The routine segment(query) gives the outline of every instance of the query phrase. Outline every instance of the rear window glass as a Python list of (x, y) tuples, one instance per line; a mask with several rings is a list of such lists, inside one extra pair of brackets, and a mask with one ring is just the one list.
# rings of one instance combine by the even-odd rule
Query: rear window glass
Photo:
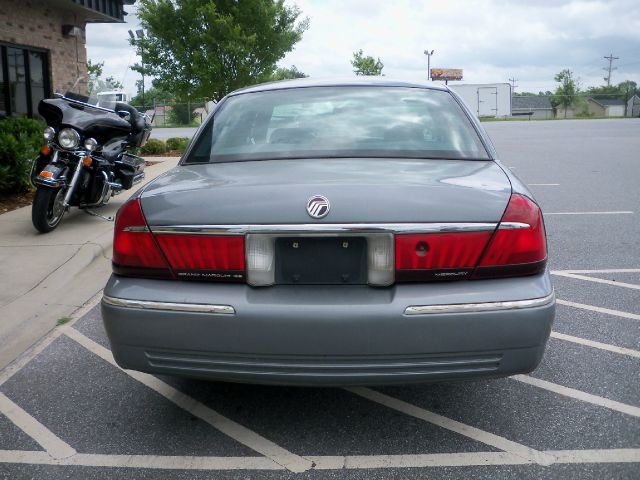
[(228, 98), (214, 116), (213, 121), (201, 134), (186, 163), (219, 162), (289, 158), (386, 157), (403, 158), (488, 159), (488, 155), (471, 123), (450, 93), (445, 91), (414, 88), (386, 87), (306, 87), (241, 94)]

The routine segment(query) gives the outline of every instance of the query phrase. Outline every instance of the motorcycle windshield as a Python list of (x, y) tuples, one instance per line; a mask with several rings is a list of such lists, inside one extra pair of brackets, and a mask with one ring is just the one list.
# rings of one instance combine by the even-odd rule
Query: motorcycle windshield
[(75, 93), (68, 90), (64, 95), (65, 98), (80, 102), (86, 104), (103, 108), (110, 110), (115, 110), (116, 106), (116, 94), (100, 94), (88, 96)]

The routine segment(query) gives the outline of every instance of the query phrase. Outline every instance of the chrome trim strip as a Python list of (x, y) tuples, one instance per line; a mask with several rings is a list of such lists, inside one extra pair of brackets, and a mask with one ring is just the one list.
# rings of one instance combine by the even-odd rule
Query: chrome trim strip
[(432, 305), (410, 306), (406, 308), (404, 314), (409, 315), (444, 314), (455, 313), (465, 313), (489, 311), (494, 311), (522, 309), (538, 307), (550, 304), (555, 300), (555, 295), (554, 292), (544, 297), (517, 301), (494, 302), (440, 305)]
[(110, 305), (121, 307), (148, 310), (158, 310), (197, 313), (207, 313), (231, 315), (235, 315), (235, 310), (232, 306), (226, 305), (217, 305), (186, 303), (173, 303), (167, 302), (145, 301), (117, 298), (103, 295), (103, 302)]
[(123, 227), (123, 231), (130, 232), (148, 232), (150, 231), (148, 227), (146, 226), (128, 226), (124, 228)]
[(523, 229), (530, 228), (530, 225), (525, 223), (517, 222), (501, 222), (498, 228), (500, 230), (504, 230)]
[(292, 233), (337, 233), (341, 234), (358, 233), (431, 233), (494, 231), (498, 223), (477, 223), (364, 223), (342, 224), (265, 224), (243, 225), (187, 225), (165, 226), (151, 226), (151, 231), (156, 234), (187, 234), (204, 235), (243, 235), (253, 233), (267, 233), (271, 234)]

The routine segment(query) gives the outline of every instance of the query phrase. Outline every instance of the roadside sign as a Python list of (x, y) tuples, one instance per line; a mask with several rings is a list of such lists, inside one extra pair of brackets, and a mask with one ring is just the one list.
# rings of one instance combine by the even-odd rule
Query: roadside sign
[(463, 76), (463, 69), (451, 69), (435, 68), (431, 68), (431, 80), (440, 80), (444, 81), (453, 80), (462, 80)]

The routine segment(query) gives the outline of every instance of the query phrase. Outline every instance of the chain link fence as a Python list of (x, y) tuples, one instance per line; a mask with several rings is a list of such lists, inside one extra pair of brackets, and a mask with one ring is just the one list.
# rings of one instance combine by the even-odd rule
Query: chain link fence
[(214, 104), (213, 102), (202, 100), (198, 101), (177, 103), (163, 102), (155, 102), (150, 105), (131, 105), (142, 112), (145, 112), (152, 120), (153, 127), (174, 127), (197, 126), (204, 120)]

